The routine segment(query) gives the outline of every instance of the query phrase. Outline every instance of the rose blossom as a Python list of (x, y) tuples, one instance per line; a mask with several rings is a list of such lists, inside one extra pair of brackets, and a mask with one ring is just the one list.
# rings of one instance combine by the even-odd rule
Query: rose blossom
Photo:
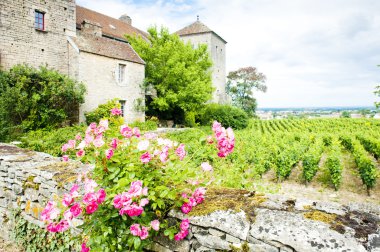
[(110, 145), (112, 147), (110, 148), (116, 149), (118, 145), (119, 140), (117, 138), (113, 138)]
[(149, 163), (152, 157), (150, 153), (148, 152), (146, 152), (140, 156), (140, 159), (143, 164)]
[(94, 187), (95, 189), (98, 185), (94, 180), (86, 178), (85, 181), (85, 191), (86, 193), (90, 192), (94, 192)]
[(41, 213), (41, 220), (44, 221), (49, 221), (54, 219), (57, 218), (60, 212), (58, 208), (56, 208), (56, 203), (52, 201), (49, 201), (46, 206)]
[(120, 128), (120, 132), (124, 137), (131, 138), (133, 135), (132, 129), (126, 125), (122, 125)]
[(93, 141), (93, 145), (98, 148), (99, 148), (105, 144), (105, 143), (102, 138), (97, 138)]
[(105, 154), (107, 159), (111, 159), (114, 154), (114, 152), (112, 148), (107, 150), (106, 150)]
[(98, 198), (96, 194), (92, 192), (90, 193), (88, 193), (83, 196), (83, 203), (86, 205), (93, 204), (91, 203), (97, 202)]
[(150, 226), (151, 224), (152, 229), (156, 231), (159, 231), (160, 226), (159, 228), (160, 223), (159, 220), (156, 219), (156, 220), (151, 221)]
[(186, 155), (185, 146), (184, 144), (180, 144), (180, 146), (176, 149), (176, 153), (180, 160), (182, 161), (183, 159)]
[(134, 135), (138, 138), (139, 138), (141, 134), (140, 135), (140, 131), (139, 128), (135, 127), (134, 127), (132, 131), (133, 135)]
[(96, 194), (97, 198), (97, 203), (101, 204), (103, 201), (104, 203), (104, 201), (106, 197), (106, 193), (104, 189), (102, 187), (101, 190), (100, 188)]
[(109, 128), (109, 123), (107, 119), (104, 119), (99, 121), (99, 126), (104, 128), (104, 130), (108, 130)]
[(82, 138), (79, 132), (75, 137), (76, 140), (80, 141)]
[(70, 193), (71, 197), (75, 198), (79, 196), (78, 189), (79, 191), (79, 185), (75, 184), (74, 184), (70, 190)]
[(68, 221), (72, 220), (73, 219), (73, 215), (71, 211), (69, 209), (65, 211), (64, 214), (64, 219)]
[(196, 201), (197, 204), (199, 204), (203, 202), (204, 200), (204, 195), (206, 191), (205, 188), (201, 187), (200, 187), (196, 189), (192, 196), (193, 196)]
[(149, 235), (148, 230), (148, 228), (144, 226), (141, 227), (140, 239), (142, 240), (146, 239)]
[(98, 208), (98, 204), (95, 202), (91, 202), (88, 206), (87, 204), (86, 211), (87, 214), (91, 214), (95, 212)]
[(187, 203), (185, 203), (181, 206), (181, 210), (184, 214), (188, 214), (192, 209), (192, 208), (191, 204)]
[(64, 162), (68, 162), (69, 160), (69, 156), (68, 155), (64, 155), (63, 154), (62, 159)]
[(90, 248), (86, 246), (86, 244), (84, 241), (81, 246), (81, 252), (90, 252)]
[(67, 207), (73, 203), (74, 201), (74, 200), (71, 195), (72, 194), (64, 194), (62, 201), (62, 204)]
[(130, 226), (130, 230), (132, 235), (136, 236), (140, 236), (141, 232), (140, 225), (138, 224), (134, 224)]
[(188, 219), (184, 219), (184, 221), (183, 219), (180, 225), (180, 229), (182, 230), (186, 230), (189, 229), (189, 220)]
[(148, 149), (149, 145), (149, 140), (143, 140), (139, 142), (137, 146), (137, 149), (140, 151), (144, 151)]
[(206, 172), (207, 171), (212, 171), (213, 169), (211, 165), (207, 162), (204, 162), (201, 164), (202, 170)]
[(166, 162), (168, 157), (168, 153), (169, 147), (167, 146), (165, 146), (162, 151), (160, 155), (160, 159), (162, 163), (165, 163)]
[(142, 193), (142, 181), (138, 180), (132, 182), (129, 190), (128, 191), (129, 195), (132, 197), (137, 197), (141, 195)]
[(122, 115), (122, 110), (116, 107), (111, 109), (111, 114), (115, 116), (119, 116)]
[(78, 216), (82, 213), (82, 209), (79, 203), (75, 203), (70, 209), (70, 211), (73, 215), (73, 217), (77, 217)]
[(63, 152), (66, 152), (69, 148), (68, 144), (64, 144), (61, 148), (62, 153)]
[(140, 206), (143, 207), (149, 203), (149, 200), (146, 198), (144, 198), (140, 200)]
[(80, 149), (76, 154), (77, 157), (80, 158), (78, 157), (83, 157), (85, 155), (85, 151), (82, 149)]

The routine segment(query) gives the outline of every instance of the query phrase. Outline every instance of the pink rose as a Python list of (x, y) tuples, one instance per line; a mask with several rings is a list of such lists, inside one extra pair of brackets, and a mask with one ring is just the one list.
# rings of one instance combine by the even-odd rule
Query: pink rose
[(92, 130), (94, 130), (97, 126), (98, 125), (94, 122), (92, 122), (91, 124), (90, 122), (89, 128)]
[(114, 198), (113, 203), (114, 207), (118, 209), (120, 209), (123, 205), (122, 196), (120, 195), (116, 195)]
[(85, 191), (86, 193), (90, 192), (94, 192), (94, 190), (98, 185), (94, 180), (90, 179), (87, 179), (86, 177), (85, 182)]
[(148, 230), (148, 228), (144, 226), (142, 226), (140, 235), (140, 239), (142, 240), (146, 239), (149, 235)]
[(52, 201), (49, 201), (44, 209), (42, 210), (41, 215), (41, 220), (44, 221), (49, 221), (54, 219), (57, 218), (60, 212), (58, 208), (56, 208), (56, 203)]
[(68, 142), (68, 146), (70, 149), (74, 149), (75, 147), (76, 141), (74, 140), (69, 140)]
[(143, 164), (149, 163), (152, 157), (150, 153), (148, 152), (146, 152), (140, 156), (140, 159)]
[(122, 115), (122, 110), (116, 107), (111, 109), (111, 114), (115, 116), (119, 116)]
[(148, 194), (148, 187), (144, 187), (142, 190), (142, 195), (147, 196)]
[(64, 213), (64, 219), (68, 221), (72, 220), (74, 216), (73, 215), (71, 211), (70, 210), (66, 210)]
[(162, 151), (160, 155), (160, 159), (162, 163), (165, 163), (167, 161), (169, 153), (168, 155), (168, 153), (169, 147), (167, 146), (165, 146)]
[(180, 145), (176, 150), (176, 154), (182, 162), (183, 159), (186, 155), (185, 146), (184, 144), (180, 144)]
[(140, 236), (141, 232), (140, 225), (138, 224), (134, 224), (130, 226), (130, 230), (132, 235), (135, 236)]
[(57, 232), (56, 224), (54, 223), (49, 223), (47, 227), (47, 229), (48, 231), (53, 233)]
[(86, 246), (86, 245), (85, 241), (83, 244), (82, 242), (81, 248), (81, 252), (90, 252), (90, 248)]
[(120, 128), (120, 132), (124, 137), (131, 138), (133, 135), (132, 129), (126, 125), (122, 125)]
[(208, 171), (212, 171), (213, 169), (211, 165), (207, 162), (203, 162), (201, 165), (203, 171), (208, 172)]
[(132, 204), (132, 205), (125, 207), (127, 208), (123, 211), (129, 216), (132, 217), (141, 215), (143, 211), (143, 208), (139, 206), (135, 203)]
[(110, 145), (112, 147), (110, 148), (116, 149), (118, 145), (119, 141), (117, 138), (113, 138)]
[(89, 205), (95, 202), (97, 202), (97, 195), (94, 193), (89, 193), (85, 194), (83, 198), (83, 202), (85, 205)]
[(104, 119), (99, 121), (99, 126), (104, 128), (104, 130), (108, 130), (109, 128), (109, 123), (107, 119)]
[(114, 154), (114, 152), (112, 148), (107, 150), (106, 149), (105, 155), (106, 153), (106, 157), (107, 159), (111, 159)]
[(62, 204), (67, 207), (73, 203), (74, 201), (74, 200), (71, 195), (72, 194), (64, 194), (62, 201)]
[(180, 225), (180, 229), (182, 230), (186, 230), (189, 229), (189, 220), (188, 219), (184, 219), (184, 221), (183, 219)]
[(149, 200), (146, 198), (144, 198), (140, 200), (140, 206), (143, 207), (149, 203)]
[(100, 189), (99, 189), (96, 195), (97, 197), (97, 203), (101, 204), (103, 201), (104, 203), (104, 201), (106, 197), (106, 193), (104, 189), (102, 188)]
[(79, 196), (78, 189), (79, 191), (79, 186), (78, 184), (74, 184), (70, 190), (70, 194), (72, 198), (75, 198)]
[(64, 144), (61, 148), (62, 153), (63, 152), (66, 152), (69, 148), (68, 144)]
[(79, 157), (83, 157), (85, 155), (85, 151), (82, 149), (80, 150), (76, 153), (77, 158), (78, 157), (79, 159)]
[(67, 230), (68, 228), (69, 230), (69, 224), (67, 220), (61, 220), (56, 226), (56, 231), (59, 232), (63, 232)]
[(80, 141), (82, 138), (79, 132), (75, 137), (76, 140)]
[(141, 134), (140, 135), (140, 131), (139, 128), (135, 127), (134, 127), (132, 131), (133, 135), (134, 135), (138, 138), (139, 138)]
[(128, 191), (129, 195), (132, 197), (139, 197), (142, 193), (142, 181), (138, 180), (132, 182), (129, 190)]
[(160, 226), (159, 228), (160, 223), (159, 220), (156, 219), (156, 220), (151, 221), (150, 226), (151, 224), (152, 229), (156, 231), (159, 231)]
[(75, 203), (70, 209), (70, 211), (73, 215), (73, 217), (77, 217), (78, 216), (82, 213), (82, 209), (79, 203)]
[(149, 140), (143, 140), (139, 142), (137, 146), (137, 149), (140, 151), (144, 151), (148, 149), (150, 142), (149, 144)]
[(192, 210), (192, 206), (188, 203), (184, 203), (181, 207), (181, 211), (185, 214), (187, 214)]
[(86, 133), (85, 138), (84, 140), (86, 145), (87, 145), (91, 144), (94, 140), (94, 137), (91, 135), (87, 134)]
[(182, 230), (174, 236), (174, 239), (177, 241), (183, 240), (188, 234), (189, 231), (187, 230)]
[(212, 144), (213, 142), (213, 138), (210, 134), (210, 136), (208, 136), (206, 140), (208, 144)]
[(68, 162), (69, 160), (69, 156), (68, 155), (64, 155), (63, 154), (62, 159), (64, 162)]
[(105, 143), (102, 138), (97, 138), (93, 141), (93, 145), (98, 148), (99, 148), (105, 144)]
[(193, 196), (196, 201), (197, 204), (199, 204), (203, 202), (204, 200), (204, 196), (206, 191), (205, 188), (201, 187), (200, 187), (196, 189), (192, 196)]
[(87, 205), (86, 209), (86, 213), (88, 214), (92, 214), (93, 213), (98, 209), (98, 205), (97, 202), (92, 202), (88, 205)]

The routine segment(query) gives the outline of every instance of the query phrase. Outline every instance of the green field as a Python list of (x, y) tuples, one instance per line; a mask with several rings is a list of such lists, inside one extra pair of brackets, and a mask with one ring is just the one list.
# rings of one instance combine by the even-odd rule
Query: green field
[(253, 184), (262, 178), (276, 182), (286, 181), (290, 179), (300, 184), (320, 184), (338, 190), (347, 182), (358, 181), (352, 186), (365, 191), (371, 192), (376, 191), (380, 172), (378, 160), (380, 156), (380, 120), (368, 119), (306, 119), (302, 120), (251, 120), (249, 127), (243, 130), (235, 131), (236, 139), (235, 152), (227, 158), (227, 164), (222, 164), (210, 157), (206, 151), (204, 140), (207, 135), (212, 133), (210, 129), (191, 129), (184, 132), (171, 134), (170, 138), (187, 144), (187, 149), (194, 162), (195, 166), (204, 161), (209, 161), (215, 165), (214, 174), (218, 185), (231, 187), (252, 189)]

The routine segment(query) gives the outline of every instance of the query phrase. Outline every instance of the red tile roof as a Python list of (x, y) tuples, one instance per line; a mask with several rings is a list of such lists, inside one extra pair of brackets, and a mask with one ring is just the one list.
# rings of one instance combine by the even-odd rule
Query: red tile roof
[(146, 64), (133, 49), (128, 43), (115, 40), (108, 38), (98, 36), (78, 34), (77, 37), (72, 37), (72, 39), (81, 51), (118, 59), (124, 60), (141, 64)]
[(148, 34), (118, 19), (113, 18), (97, 12), (77, 5), (76, 8), (76, 22), (77, 28), (80, 28), (83, 21), (86, 19), (100, 24), (102, 28), (102, 34), (108, 36), (120, 39), (127, 40), (124, 36), (125, 34), (132, 35), (140, 35), (146, 39), (147, 35)]
[(198, 20), (197, 21), (181, 29), (176, 32), (179, 36), (184, 36), (196, 34), (207, 33), (213, 33), (226, 43), (227, 43), (224, 39), (217, 34), (204, 24)]

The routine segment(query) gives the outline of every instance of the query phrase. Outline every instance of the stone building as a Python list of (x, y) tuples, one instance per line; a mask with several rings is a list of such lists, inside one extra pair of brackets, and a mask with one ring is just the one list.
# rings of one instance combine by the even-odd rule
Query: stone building
[(212, 102), (219, 103), (227, 103), (226, 86), (226, 41), (220, 36), (201, 22), (200, 22), (198, 17), (197, 21), (187, 26), (176, 32), (181, 38), (185, 43), (189, 42), (195, 47), (201, 44), (206, 44), (208, 47), (209, 54), (212, 60), (213, 64), (211, 71), (212, 71), (212, 82), (215, 89), (212, 100)]
[(147, 34), (131, 26), (131, 19), (125, 14), (118, 20), (76, 5), (74, 0), (58, 0), (54, 1), (42, 0), (2, 0), (0, 4), (0, 67), (7, 70), (16, 64), (25, 63), (35, 67), (45, 65), (82, 82), (87, 86), (87, 92), (84, 103), (80, 109), (80, 121), (84, 121), (84, 112), (91, 110), (110, 99), (119, 98), (121, 102), (126, 121), (144, 120), (144, 110), (138, 109), (138, 105), (143, 105), (145, 93), (141, 85), (144, 79), (145, 63), (132, 48), (125, 38), (124, 34), (140, 34), (143, 38)]

